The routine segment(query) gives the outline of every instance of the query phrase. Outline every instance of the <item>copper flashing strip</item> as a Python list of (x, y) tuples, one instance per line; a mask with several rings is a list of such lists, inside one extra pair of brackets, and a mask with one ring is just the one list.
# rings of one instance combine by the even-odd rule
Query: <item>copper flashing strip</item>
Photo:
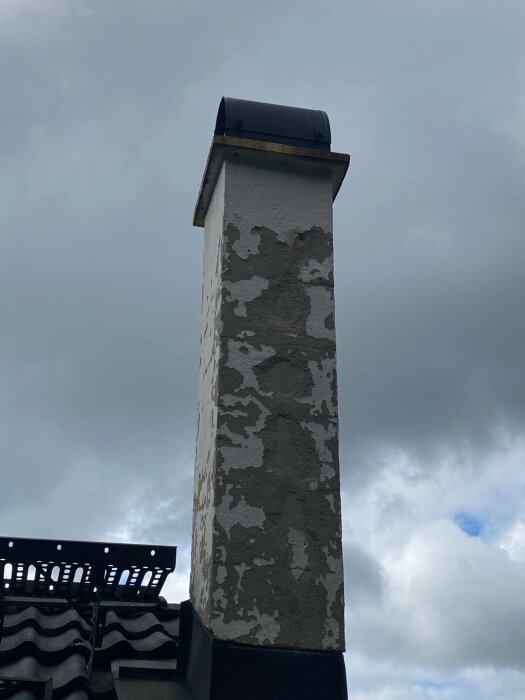
[(301, 147), (279, 143), (259, 141), (229, 136), (215, 135), (209, 153), (194, 212), (193, 225), (199, 227), (204, 227), (206, 215), (223, 162), (228, 158), (241, 157), (256, 157), (280, 161), (285, 164), (302, 162), (306, 167), (324, 166), (329, 169), (332, 175), (333, 187), (333, 199), (335, 200), (348, 169), (351, 157), (347, 154), (332, 152), (325, 150)]

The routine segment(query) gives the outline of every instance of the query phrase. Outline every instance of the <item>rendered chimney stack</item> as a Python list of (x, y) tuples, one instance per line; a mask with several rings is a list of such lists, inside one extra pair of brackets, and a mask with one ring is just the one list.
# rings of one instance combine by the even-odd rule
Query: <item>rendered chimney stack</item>
[(257, 648), (328, 652), (339, 659), (344, 646), (343, 565), (342, 561), (332, 235), (332, 203), (348, 168), (349, 156), (330, 152), (330, 126), (325, 113), (225, 98), (220, 105), (217, 126), (195, 212), (194, 224), (205, 228), (198, 433), (196, 454), (192, 562), (190, 598), (194, 611), (213, 639)]

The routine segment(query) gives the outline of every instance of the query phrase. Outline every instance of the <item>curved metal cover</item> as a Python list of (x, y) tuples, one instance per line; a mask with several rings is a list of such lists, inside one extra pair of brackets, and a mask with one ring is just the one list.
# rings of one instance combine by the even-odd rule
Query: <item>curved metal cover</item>
[(220, 104), (216, 120), (215, 135), (235, 136), (241, 138), (287, 144), (330, 151), (331, 137), (329, 120), (325, 111), (308, 109), (223, 97)]

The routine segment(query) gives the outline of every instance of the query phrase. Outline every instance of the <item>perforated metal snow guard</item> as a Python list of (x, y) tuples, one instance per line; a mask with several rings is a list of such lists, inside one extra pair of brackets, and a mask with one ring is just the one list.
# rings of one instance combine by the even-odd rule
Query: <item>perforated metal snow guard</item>
[(60, 540), (47, 540), (0, 537), (0, 599), (13, 596), (33, 598), (76, 600), (80, 602), (108, 601), (127, 601), (156, 602), (167, 576), (175, 569), (177, 547)]

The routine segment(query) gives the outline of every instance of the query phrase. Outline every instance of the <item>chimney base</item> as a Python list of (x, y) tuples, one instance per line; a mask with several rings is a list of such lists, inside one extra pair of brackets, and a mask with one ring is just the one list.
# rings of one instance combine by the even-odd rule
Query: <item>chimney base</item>
[(214, 638), (205, 627), (189, 601), (182, 604), (181, 611), (178, 670), (184, 679), (192, 700), (273, 700), (290, 700), (295, 697), (304, 700), (319, 700), (323, 698), (334, 700), (348, 700), (344, 658), (341, 652), (309, 651), (256, 646), (222, 641)]

